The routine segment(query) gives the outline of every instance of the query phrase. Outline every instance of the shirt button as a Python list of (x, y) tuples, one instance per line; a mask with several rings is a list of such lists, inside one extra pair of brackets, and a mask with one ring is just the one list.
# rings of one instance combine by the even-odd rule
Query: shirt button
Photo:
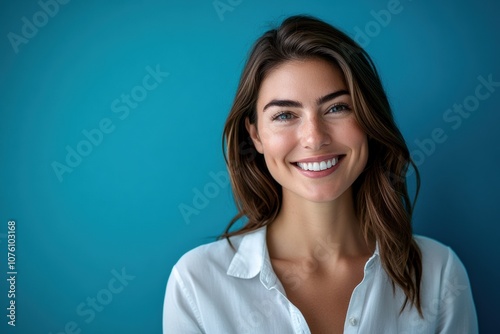
[(350, 317), (349, 320), (350, 325), (355, 326), (357, 326), (358, 322), (358, 319), (354, 317)]

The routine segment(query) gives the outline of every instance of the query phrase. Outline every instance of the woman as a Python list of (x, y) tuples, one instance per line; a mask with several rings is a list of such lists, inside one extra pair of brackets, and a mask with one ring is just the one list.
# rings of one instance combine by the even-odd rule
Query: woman
[[(267, 32), (255, 43), (245, 67), (224, 131), (227, 164), (239, 213), (232, 221), (219, 241), (199, 247), (185, 254), (174, 267), (167, 285), (163, 324), (165, 333), (477, 333), (477, 320), (468, 278), (463, 265), (452, 250), (431, 239), (412, 235), (411, 218), (413, 207), (407, 192), (405, 174), (412, 163), (406, 144), (394, 121), (390, 107), (379, 77), (369, 56), (348, 36), (322, 21), (307, 16), (294, 16), (285, 20), (279, 28)], [(245, 219), (244, 227), (230, 230), (241, 217)]]

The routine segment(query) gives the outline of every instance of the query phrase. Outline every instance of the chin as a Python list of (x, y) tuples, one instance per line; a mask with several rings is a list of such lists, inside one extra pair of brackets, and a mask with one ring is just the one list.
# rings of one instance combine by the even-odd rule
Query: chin
[(334, 185), (330, 185), (330, 187), (320, 187), (323, 189), (318, 189), (318, 187), (311, 188), (307, 189), (301, 189), (301, 191), (294, 193), (297, 195), (307, 201), (317, 203), (329, 203), (344, 198), (348, 198), (345, 196), (350, 196), (351, 192), (351, 187), (347, 187), (346, 189)]

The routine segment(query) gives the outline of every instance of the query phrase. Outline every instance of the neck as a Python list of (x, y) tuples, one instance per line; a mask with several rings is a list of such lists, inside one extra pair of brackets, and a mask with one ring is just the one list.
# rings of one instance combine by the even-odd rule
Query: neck
[(371, 255), (375, 247), (374, 242), (366, 241), (363, 235), (361, 227), (355, 213), (352, 192), (348, 190), (335, 200), (331, 202), (319, 203), (307, 201), (289, 192), (284, 192), (281, 210), (276, 219), (268, 228), (267, 239), (270, 257), (278, 259), (315, 258), (322, 252), (326, 252), (334, 258), (347, 258)]

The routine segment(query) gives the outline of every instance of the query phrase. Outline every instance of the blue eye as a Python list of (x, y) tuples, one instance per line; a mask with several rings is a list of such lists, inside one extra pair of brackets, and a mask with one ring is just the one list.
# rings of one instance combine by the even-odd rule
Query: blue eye
[(346, 112), (351, 110), (349, 106), (349, 105), (342, 103), (338, 104), (337, 104), (328, 109), (328, 112), (335, 113), (339, 113)]
[(293, 115), (289, 112), (279, 112), (279, 113), (274, 116), (273, 115), (273, 120), (280, 121), (288, 121), (292, 119), (293, 117)]

